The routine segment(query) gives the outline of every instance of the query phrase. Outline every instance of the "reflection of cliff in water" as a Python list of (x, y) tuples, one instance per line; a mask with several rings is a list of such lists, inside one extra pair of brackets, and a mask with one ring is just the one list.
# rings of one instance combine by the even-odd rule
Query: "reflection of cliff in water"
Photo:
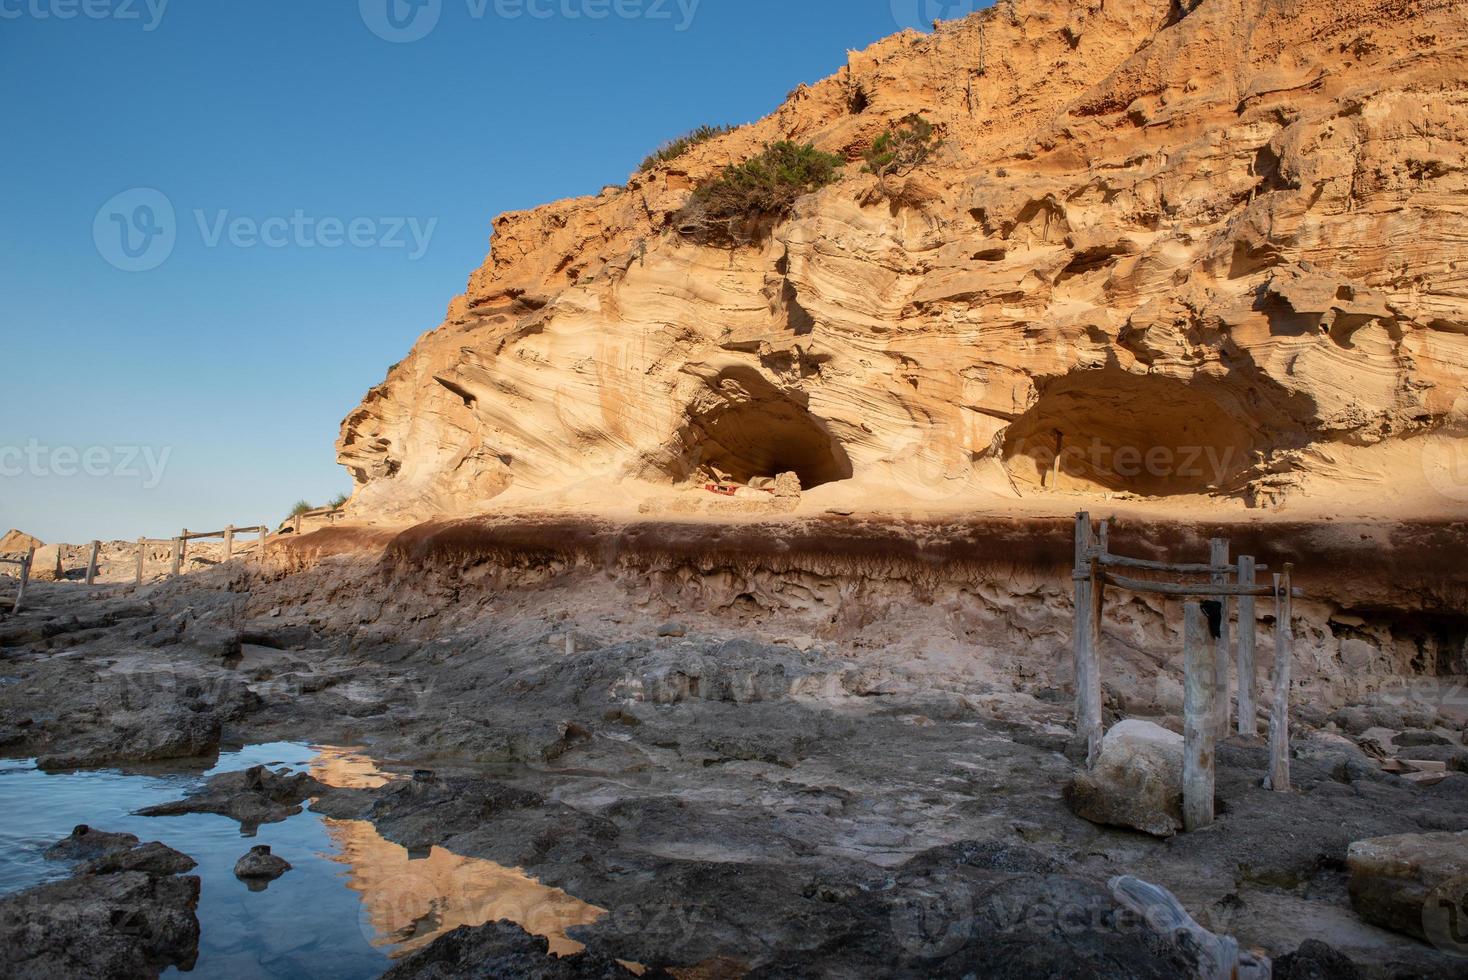
[[(585, 948), (566, 934), (570, 927), (593, 923), (606, 911), (541, 883), (521, 872), (486, 860), (461, 856), (436, 846), (424, 857), (412, 859), (407, 849), (383, 838), (369, 821), (323, 819), (323, 824), (340, 852), (331, 859), (348, 866), (347, 885), (361, 897), (364, 930), (371, 929), (370, 939), (375, 946), (395, 946), (391, 953), (395, 958), (421, 948), (442, 934), (464, 925), (474, 926), (507, 918), (530, 933), (546, 937), (552, 954), (569, 955)], [(362, 788), (380, 785), (396, 777), (379, 771), (367, 757), (340, 750), (324, 749), (312, 765), (312, 774), (327, 785)]]

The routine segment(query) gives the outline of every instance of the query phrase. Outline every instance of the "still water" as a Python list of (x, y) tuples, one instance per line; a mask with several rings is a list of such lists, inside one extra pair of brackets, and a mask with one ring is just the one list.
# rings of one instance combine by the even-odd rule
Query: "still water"
[[(379, 769), (369, 757), (341, 748), (272, 742), (222, 754), (216, 767), (202, 774), (131, 773), (109, 770), (49, 775), (20, 760), (0, 761), (0, 874), (0, 895), (69, 875), (69, 863), (45, 861), (41, 852), (80, 824), (162, 842), (194, 858), (202, 885), (198, 914), (201, 925), (200, 955), (191, 976), (242, 978), (312, 978), (350, 980), (379, 976), (393, 961), (453, 928), (506, 918), (549, 940), (552, 952), (567, 954), (582, 948), (565, 930), (594, 921), (605, 911), (542, 884), (516, 870), (439, 849), (414, 854), (382, 838), (369, 822), (328, 819), (307, 810), (283, 822), (259, 826), (253, 837), (245, 837), (236, 821), (212, 813), (150, 818), (133, 815), (138, 809), (180, 798), (213, 775), (263, 765), (309, 771), (324, 784), (345, 787), (372, 787), (403, 776)], [(254, 892), (233, 876), (234, 863), (254, 844), (267, 844), (295, 867), (263, 891)]]

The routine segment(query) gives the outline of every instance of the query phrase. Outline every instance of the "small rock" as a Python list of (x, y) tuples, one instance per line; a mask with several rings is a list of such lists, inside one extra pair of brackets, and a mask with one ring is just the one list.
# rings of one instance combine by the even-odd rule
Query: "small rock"
[(1275, 959), (1273, 965), (1273, 980), (1361, 980), (1362, 974), (1351, 960), (1327, 944), (1317, 940), (1306, 940), (1296, 951)]
[(687, 632), (687, 628), (684, 624), (677, 622), (668, 622), (658, 626), (656, 635), (659, 637), (675, 637), (680, 638), (685, 636)]
[(83, 863), (74, 872), (78, 875), (102, 875), (129, 872), (141, 872), (155, 876), (168, 876), (188, 872), (196, 867), (196, 862), (188, 856), (160, 842), (155, 841), (134, 847), (115, 850)]
[(234, 868), (234, 873), (237, 878), (246, 882), (252, 890), (263, 890), (269, 883), (292, 869), (292, 864), (273, 854), (269, 845), (256, 845), (238, 860)]
[(1128, 827), (1161, 837), (1170, 837), (1182, 829), (1182, 797), (1183, 737), (1148, 721), (1129, 719), (1114, 725), (1105, 735), (1095, 770), (1079, 773), (1065, 789), (1065, 800), (1075, 814), (1096, 823)]
[(111, 833), (95, 829), (83, 824), (75, 827), (71, 835), (48, 848), (44, 853), (46, 860), (87, 860), (99, 858), (112, 852), (127, 850), (140, 844), (139, 838), (134, 835), (123, 833)]
[(1412, 728), (1401, 732), (1395, 736), (1394, 743), (1399, 747), (1443, 746), (1452, 744), (1452, 740), (1438, 732), (1422, 729)]

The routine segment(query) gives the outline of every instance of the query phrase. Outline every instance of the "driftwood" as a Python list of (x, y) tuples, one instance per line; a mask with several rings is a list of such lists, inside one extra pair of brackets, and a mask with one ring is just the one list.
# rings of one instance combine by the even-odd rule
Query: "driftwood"
[(1108, 885), (1115, 901), (1141, 918), (1155, 932), (1176, 940), (1183, 933), (1190, 939), (1186, 944), (1197, 952), (1197, 972), (1193, 975), (1201, 980), (1268, 980), (1272, 975), (1272, 961), (1241, 948), (1235, 937), (1217, 935), (1205, 929), (1194, 920), (1174, 895), (1166, 889), (1131, 876), (1117, 876), (1109, 880)]

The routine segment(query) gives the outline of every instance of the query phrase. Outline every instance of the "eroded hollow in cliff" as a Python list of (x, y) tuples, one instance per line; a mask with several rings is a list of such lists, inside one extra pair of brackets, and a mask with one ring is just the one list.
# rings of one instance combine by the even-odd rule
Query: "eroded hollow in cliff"
[(1016, 482), (1034, 488), (1088, 491), (1125, 491), (1150, 497), (1235, 490), (1254, 461), (1260, 435), (1227, 412), (1221, 399), (1200, 385), (1163, 377), (1130, 374), (1117, 368), (1073, 373), (1045, 387), (1035, 405), (1009, 427), (1003, 443), (1003, 458)]
[(782, 391), (753, 369), (736, 368), (724, 370), (688, 408), (687, 422), (680, 435), (681, 451), (669, 475), (678, 480), (714, 478), (746, 484), (758, 477), (772, 477), (785, 472), (795, 472), (805, 489), (851, 478), (852, 466), (844, 450), (819, 419), (807, 410), (800, 395)]

